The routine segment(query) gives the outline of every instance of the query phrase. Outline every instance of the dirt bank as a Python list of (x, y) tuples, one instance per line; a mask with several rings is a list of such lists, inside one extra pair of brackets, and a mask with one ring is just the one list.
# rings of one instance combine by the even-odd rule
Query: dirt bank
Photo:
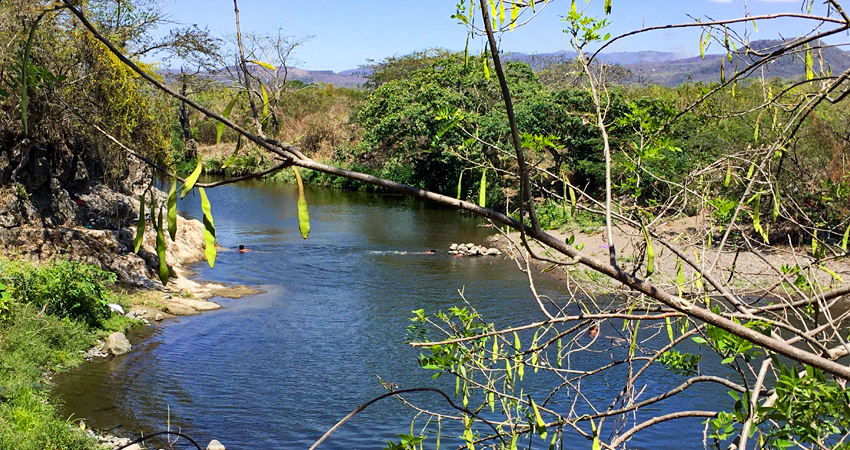
[[(797, 247), (778, 245), (767, 246), (755, 240), (750, 240), (754, 251), (748, 251), (739, 239), (725, 246), (723, 251), (718, 252), (719, 237), (715, 235), (715, 245), (707, 251), (700, 244), (709, 224), (701, 217), (688, 217), (672, 221), (656, 229), (662, 238), (686, 251), (687, 255), (704, 267), (711, 267), (711, 273), (740, 295), (757, 294), (769, 291), (775, 294), (787, 294), (791, 291), (787, 285), (776, 285), (783, 267), (804, 267), (802, 276), (818, 282), (823, 289), (832, 289), (850, 279), (850, 263), (844, 259), (829, 260), (823, 266), (826, 270), (815, 264), (809, 246)], [(678, 267), (682, 263), (686, 293), (696, 291), (695, 270), (658, 241), (653, 240), (656, 272), (648, 279), (658, 286), (675, 293), (678, 289), (676, 280)], [(645, 241), (640, 230), (621, 226), (614, 229), (613, 236), (618, 262), (621, 268), (641, 278), (646, 278)], [(623, 285), (579, 265), (550, 268), (551, 264), (538, 261), (535, 266), (560, 280), (569, 283), (576, 283), (597, 293), (614, 292)], [(605, 262), (609, 256), (608, 243), (602, 230), (591, 232), (553, 230), (548, 233), (564, 242), (574, 236), (573, 245), (579, 247), (585, 254)], [(519, 232), (493, 236), (494, 244), (512, 253), (512, 258), (519, 254), (511, 243), (520, 244)], [(568, 261), (566, 257), (555, 251), (544, 249), (539, 243), (532, 243), (532, 250), (561, 261)], [(787, 278), (793, 283), (797, 278), (797, 274)]]

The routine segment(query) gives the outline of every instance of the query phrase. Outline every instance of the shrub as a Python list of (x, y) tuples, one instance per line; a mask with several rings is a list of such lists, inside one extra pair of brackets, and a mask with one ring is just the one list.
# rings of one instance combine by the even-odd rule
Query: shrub
[(76, 262), (66, 261), (58, 261), (38, 267), (27, 264), (4, 261), (0, 261), (0, 282), (10, 285), (14, 298), (23, 303), (28, 303), (40, 308), (44, 308), (47, 313), (80, 321), (92, 326), (98, 326), (109, 314), (108, 301), (108, 293), (104, 286), (115, 282), (116, 276), (97, 267)]

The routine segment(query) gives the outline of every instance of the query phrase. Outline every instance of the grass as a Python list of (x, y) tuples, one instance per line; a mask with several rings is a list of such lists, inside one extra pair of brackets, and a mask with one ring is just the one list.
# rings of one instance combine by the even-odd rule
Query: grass
[(45, 375), (65, 370), (82, 362), (83, 352), (93, 344), (95, 337), (85, 324), (49, 315), (38, 316), (38, 310), (30, 305), (14, 304), (8, 310), (7, 318), (0, 326), (0, 448), (12, 450), (49, 450), (53, 449), (86, 450), (99, 448), (96, 441), (58, 416), (55, 406), (48, 402), (47, 387)]
[[(101, 449), (97, 442), (67, 420), (58, 416), (57, 407), (48, 400), (48, 376), (66, 370), (83, 362), (83, 355), (97, 340), (115, 331), (123, 331), (140, 322), (120, 315), (107, 315), (92, 321), (88, 314), (80, 314), (76, 304), (81, 303), (94, 307), (107, 303), (117, 303), (128, 307), (133, 301), (127, 294), (116, 294), (108, 289), (112, 279), (95, 267), (63, 261), (37, 265), (0, 259), (0, 366), (0, 450), (88, 450)], [(44, 314), (41, 310), (46, 301), (50, 302)]]

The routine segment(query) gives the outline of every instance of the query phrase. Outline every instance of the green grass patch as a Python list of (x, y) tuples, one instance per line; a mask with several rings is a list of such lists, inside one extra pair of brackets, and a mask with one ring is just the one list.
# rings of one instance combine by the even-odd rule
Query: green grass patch
[(49, 401), (47, 375), (66, 370), (83, 362), (83, 354), (97, 339), (116, 331), (122, 331), (139, 322), (123, 316), (110, 314), (107, 303), (131, 304), (129, 297), (115, 294), (108, 289), (116, 277), (96, 267), (67, 261), (58, 261), (40, 265), (0, 259), (0, 449), (21, 450), (92, 450), (101, 448), (97, 442), (65, 419), (58, 416), (56, 406)]

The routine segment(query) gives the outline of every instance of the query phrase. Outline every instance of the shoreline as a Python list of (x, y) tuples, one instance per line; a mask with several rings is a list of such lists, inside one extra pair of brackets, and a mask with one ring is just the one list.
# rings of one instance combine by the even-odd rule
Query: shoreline
[[(681, 248), (701, 266), (705, 261), (714, 266), (712, 274), (726, 286), (744, 296), (787, 296), (782, 284), (776, 285), (777, 273), (784, 266), (795, 266), (806, 267), (815, 260), (810, 255), (788, 246), (771, 246), (759, 254), (727, 244), (728, 249), (718, 254), (716, 247), (706, 251), (696, 243), (699, 230), (707, 230), (705, 219), (697, 216), (678, 219), (659, 227), (658, 232), (668, 241), (681, 242)], [(686, 297), (695, 293), (697, 284), (701, 278), (693, 268), (653, 238), (655, 253), (655, 273), (646, 278), (646, 260), (641, 257), (645, 243), (641, 230), (635, 230), (624, 227), (615, 227), (612, 233), (617, 252), (617, 258), (622, 269), (639, 277), (648, 279), (660, 288), (673, 292), (677, 292), (676, 274), (680, 263), (685, 280), (684, 291)], [(615, 293), (621, 291), (621, 284), (580, 265), (558, 267), (548, 262), (531, 259), (531, 265), (539, 270), (538, 274), (545, 273), (571, 288), (577, 285), (594, 295)], [(589, 256), (605, 262), (609, 257), (608, 248), (604, 232), (599, 230), (592, 232), (549, 230), (549, 234), (564, 242), (574, 236), (574, 246), (582, 246), (582, 251)], [(824, 267), (842, 279), (838, 280), (830, 273), (813, 264), (810, 275), (822, 286), (834, 288), (842, 284), (843, 280), (850, 280), (850, 261), (834, 259), (826, 262)], [(521, 246), (519, 231), (506, 234), (496, 234), (488, 238), (492, 244), (500, 248), (512, 258), (523, 257), (518, 255), (515, 246)], [(532, 241), (530, 245), (533, 251), (561, 261), (568, 261), (565, 256)], [(701, 281), (709, 289), (708, 282)]]

